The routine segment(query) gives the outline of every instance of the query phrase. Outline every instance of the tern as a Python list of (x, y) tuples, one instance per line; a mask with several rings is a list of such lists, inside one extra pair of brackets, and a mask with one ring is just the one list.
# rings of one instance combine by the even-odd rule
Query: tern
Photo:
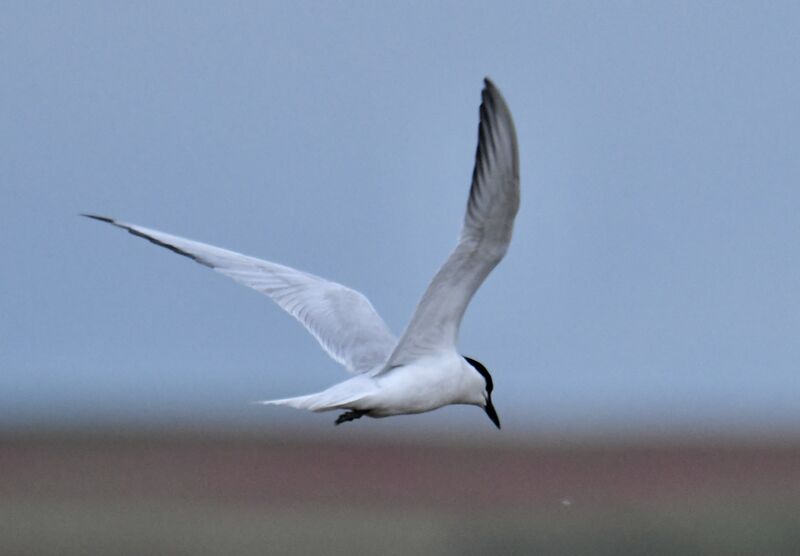
[(452, 404), (467, 404), (481, 407), (499, 430), (500, 421), (492, 402), (493, 380), (485, 366), (475, 359), (460, 355), (456, 347), (461, 320), (473, 295), (507, 252), (520, 200), (518, 151), (515, 129), (509, 109), (497, 87), (486, 77), (479, 112), (478, 145), (465, 217), (457, 246), (431, 281), (402, 336), (397, 339), (364, 295), (340, 284), (286, 266), (106, 217), (90, 214), (81, 215), (111, 224), (208, 267), (266, 295), (301, 323), (317, 340), (328, 355), (356, 375), (316, 394), (258, 402), (319, 412), (344, 409), (335, 421), (337, 425), (363, 416), (381, 417), (428, 412)]

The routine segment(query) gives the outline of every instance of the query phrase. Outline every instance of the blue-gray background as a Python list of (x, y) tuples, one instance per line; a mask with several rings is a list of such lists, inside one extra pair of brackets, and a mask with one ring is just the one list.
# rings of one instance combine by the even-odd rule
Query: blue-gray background
[[(316, 391), (345, 376), (298, 324), (259, 295), (165, 250), (75, 214), (93, 211), (280, 262), (345, 283), (365, 293), (396, 332), (400, 333), (428, 281), (455, 243), (473, 164), (481, 78), (490, 74), (503, 91), (515, 117), (520, 143), (523, 198), (512, 249), (475, 298), (462, 325), (461, 350), (484, 361), (496, 376), (495, 402), (507, 429), (542, 434), (615, 432), (704, 434), (795, 431), (800, 423), (800, 223), (800, 8), (790, 2), (539, 3), (427, 2), (200, 3), (4, 2), (0, 9), (0, 422), (5, 426), (79, 424), (236, 424), (329, 427), (332, 416), (253, 406), (248, 401)], [(491, 423), (475, 408), (450, 408), (427, 416), (363, 423), (359, 427), (490, 430)]]

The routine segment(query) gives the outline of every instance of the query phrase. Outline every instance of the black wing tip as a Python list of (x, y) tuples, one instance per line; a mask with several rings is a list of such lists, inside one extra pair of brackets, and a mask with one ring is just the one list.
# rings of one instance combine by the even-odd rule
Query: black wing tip
[(116, 221), (113, 219), (108, 217), (97, 215), (86, 213), (80, 213), (79, 216), (80, 216), (100, 221), (116, 225)]
[[(485, 86), (482, 91), (482, 100), (479, 110), (479, 133), (478, 154), (481, 154), (482, 133), (487, 133), (487, 139), (493, 139), (495, 129), (505, 127), (507, 131), (511, 145), (515, 173), (518, 174), (518, 158), (516, 132), (510, 110), (504, 97), (490, 77), (486, 76), (484, 80)], [(485, 148), (493, 148), (492, 144)]]
[(102, 216), (85, 213), (81, 213), (80, 216), (108, 223), (127, 231), (132, 235), (145, 239), (154, 244), (167, 249), (177, 254), (184, 256), (210, 268), (215, 268), (212, 264), (201, 258), (176, 246), (149, 235), (134, 227), (120, 223), (111, 218)]
[(490, 77), (486, 76), (484, 79), (484, 87), (482, 91), (482, 106), (485, 106), (493, 112), (495, 112), (497, 107), (506, 112), (510, 112), (503, 96), (500, 90)]
[(486, 76), (484, 79), (484, 87), (481, 95), (485, 98), (488, 97), (491, 99), (502, 98), (502, 95), (498, 87), (490, 77)]

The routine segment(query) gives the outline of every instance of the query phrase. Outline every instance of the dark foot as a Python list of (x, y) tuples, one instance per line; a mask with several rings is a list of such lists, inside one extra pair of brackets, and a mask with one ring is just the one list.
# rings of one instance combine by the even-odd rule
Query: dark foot
[(352, 421), (359, 418), (367, 414), (367, 411), (361, 410), (350, 410), (340, 415), (335, 422), (335, 426), (345, 422)]

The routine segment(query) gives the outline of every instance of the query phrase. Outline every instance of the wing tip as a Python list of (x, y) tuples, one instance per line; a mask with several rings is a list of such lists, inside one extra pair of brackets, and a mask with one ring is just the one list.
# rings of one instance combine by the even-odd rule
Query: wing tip
[(113, 218), (100, 215), (93, 214), (87, 213), (79, 213), (79, 217), (80, 216), (91, 219), (110, 224), (116, 227), (129, 231), (130, 233), (134, 233), (128, 225)]
[(515, 169), (518, 164), (518, 159), (516, 131), (511, 112), (503, 95), (493, 81), (489, 76), (484, 76), (484, 87), (482, 91), (482, 101), (479, 110), (480, 115), (479, 138), (479, 148), (480, 146), (480, 134), (486, 125), (486, 132), (490, 134), (489, 128), (499, 126), (506, 128), (509, 136), (514, 159)]
[(79, 213), (79, 216), (104, 222), (116, 225), (117, 224), (115, 220), (109, 217), (86, 213)]
[(131, 225), (120, 222), (108, 217), (86, 213), (81, 213), (78, 215), (88, 218), (108, 223), (124, 230), (135, 236), (145, 239), (154, 244), (191, 259), (198, 263), (213, 269), (214, 265), (200, 256), (196, 255), (166, 241), (150, 234), (147, 230)]
[(510, 114), (510, 111), (500, 90), (494, 82), (489, 76), (484, 76), (484, 87), (482, 91), (482, 96), (484, 103), (488, 100), (493, 107), (498, 104), (503, 111)]

